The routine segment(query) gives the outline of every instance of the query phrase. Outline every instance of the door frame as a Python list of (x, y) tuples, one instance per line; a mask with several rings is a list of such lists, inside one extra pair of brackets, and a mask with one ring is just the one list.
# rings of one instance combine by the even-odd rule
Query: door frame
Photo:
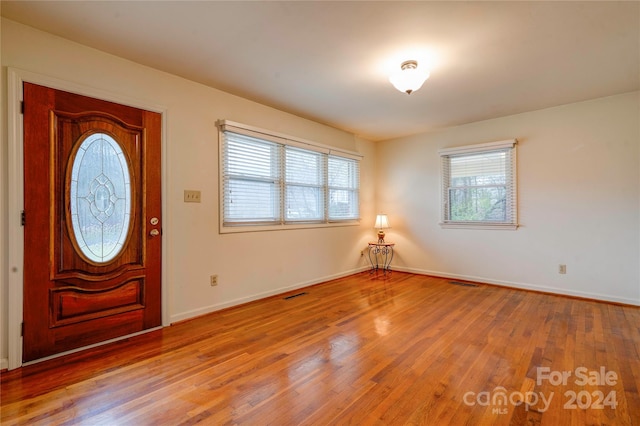
[[(133, 336), (125, 336), (26, 363), (22, 363), (22, 348), (21, 325), (23, 321), (23, 299), (24, 229), (21, 223), (21, 212), (24, 208), (23, 121), (21, 110), (21, 102), (23, 98), (23, 83), (27, 82), (77, 94), (113, 102), (158, 113), (162, 115), (161, 132), (161, 190), (163, 223), (170, 224), (167, 208), (167, 107), (143, 100), (132, 98), (122, 94), (74, 83), (56, 78), (15, 68), (7, 68), (7, 80), (8, 179), (8, 266), (7, 264), (8, 293), (7, 297), (8, 307), (7, 339), (8, 347), (8, 370), (96, 346)], [(169, 245), (167, 241), (170, 235), (164, 226), (162, 250), (161, 292), (162, 296), (162, 327), (170, 325), (167, 281), (168, 273), (167, 264)], [(155, 328), (132, 334), (137, 335), (157, 329)]]

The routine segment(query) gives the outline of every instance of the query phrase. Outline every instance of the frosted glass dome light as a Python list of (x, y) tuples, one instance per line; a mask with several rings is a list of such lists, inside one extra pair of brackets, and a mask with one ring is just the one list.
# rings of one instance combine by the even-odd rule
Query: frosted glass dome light
[(409, 60), (402, 63), (400, 71), (393, 74), (389, 77), (389, 80), (397, 90), (409, 94), (421, 88), (423, 84), (430, 75), (428, 71), (418, 68), (418, 63), (414, 60)]

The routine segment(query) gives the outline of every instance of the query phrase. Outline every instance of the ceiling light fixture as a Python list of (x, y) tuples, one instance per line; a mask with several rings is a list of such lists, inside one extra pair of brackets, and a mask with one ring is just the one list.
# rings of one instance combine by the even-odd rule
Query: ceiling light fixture
[(430, 75), (428, 71), (422, 69), (418, 69), (418, 63), (414, 60), (407, 60), (401, 64), (401, 70), (393, 74), (389, 78), (389, 80), (397, 90), (410, 94), (419, 89)]

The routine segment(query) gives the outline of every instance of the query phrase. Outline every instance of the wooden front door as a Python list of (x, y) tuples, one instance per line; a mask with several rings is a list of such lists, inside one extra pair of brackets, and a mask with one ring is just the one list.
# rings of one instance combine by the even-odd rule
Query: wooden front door
[(23, 361), (29, 361), (148, 329), (161, 325), (161, 114), (26, 83), (24, 87), (24, 252)]

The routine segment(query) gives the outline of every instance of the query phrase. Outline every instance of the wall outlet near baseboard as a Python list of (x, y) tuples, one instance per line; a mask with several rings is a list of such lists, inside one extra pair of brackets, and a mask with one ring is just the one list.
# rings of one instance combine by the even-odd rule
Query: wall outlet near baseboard
[(558, 271), (559, 274), (566, 274), (566, 265), (564, 264), (559, 264)]
[(210, 278), (210, 285), (213, 286), (217, 286), (218, 284), (218, 276), (216, 275), (211, 275)]

